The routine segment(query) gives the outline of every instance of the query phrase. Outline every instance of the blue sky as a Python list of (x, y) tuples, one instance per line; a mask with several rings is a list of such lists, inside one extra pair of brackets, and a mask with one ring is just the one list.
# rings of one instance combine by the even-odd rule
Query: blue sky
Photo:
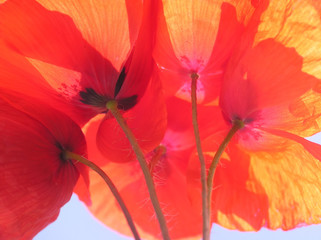
[[(104, 226), (92, 216), (90, 214), (82, 203), (78, 201), (77, 196), (73, 196), (70, 202), (62, 208), (59, 218), (36, 236), (33, 240), (128, 240), (132, 238), (122, 236)], [(289, 231), (281, 231), (283, 230), (272, 231), (264, 229), (256, 233), (250, 232), (251, 233), (246, 232), (230, 231), (216, 225), (213, 226), (211, 239), (216, 240), (296, 240), (301, 240), (305, 239), (314, 240), (321, 240), (321, 225), (315, 225), (299, 228)]]
[[(60, 215), (57, 220), (37, 235), (34, 240), (90, 240), (128, 240), (132, 238), (125, 237), (109, 229), (102, 224), (91, 215), (83, 204), (78, 200), (77, 196), (74, 195), (69, 203), (62, 208)], [(269, 239), (278, 240), (301, 240), (305, 239), (312, 240), (321, 240), (321, 224), (298, 228), (290, 231), (283, 231), (281, 230), (273, 231), (265, 229), (255, 233), (251, 232), (245, 232), (231, 231), (223, 228), (215, 224), (212, 230), (211, 239), (216, 240), (271, 240)], [(321, 143), (321, 133), (309, 139), (319, 143)]]

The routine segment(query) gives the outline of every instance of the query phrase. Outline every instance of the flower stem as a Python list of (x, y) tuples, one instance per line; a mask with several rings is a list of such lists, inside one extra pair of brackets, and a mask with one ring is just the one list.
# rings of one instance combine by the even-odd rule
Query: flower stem
[(238, 130), (244, 127), (244, 122), (240, 120), (235, 120), (232, 127), (223, 141), (219, 147), (213, 159), (209, 169), (207, 181), (207, 186), (208, 192), (207, 199), (209, 215), (211, 215), (211, 201), (212, 195), (213, 181), (216, 168), (219, 162), (220, 158), (228, 144), (231, 140), (232, 138)]
[(152, 203), (159, 223), (162, 234), (164, 240), (170, 240), (169, 234), (165, 218), (162, 212), (157, 196), (153, 180), (149, 169), (143, 153), (133, 133), (127, 124), (125, 120), (119, 111), (117, 101), (112, 100), (112, 101), (107, 102), (106, 107), (113, 115), (129, 140), (138, 160), (144, 176), (146, 182), (150, 197)]
[(207, 198), (208, 194), (206, 182), (206, 170), (205, 161), (201, 145), (200, 135), (199, 130), (197, 118), (197, 96), (196, 92), (197, 88), (197, 81), (199, 77), (196, 73), (191, 74), (191, 76), (192, 81), (191, 86), (191, 91), (192, 113), (192, 118), (195, 138), (196, 142), (196, 146), (200, 163), (201, 169), (201, 173), (202, 195), (202, 206), (203, 228), (203, 240), (209, 240), (210, 238), (210, 217), (208, 209), (208, 205)]
[(110, 189), (112, 193), (117, 201), (123, 212), (130, 228), (134, 236), (135, 240), (140, 240), (140, 238), (137, 230), (134, 224), (134, 222), (125, 204), (116, 187), (111, 180), (104, 171), (95, 164), (87, 159), (79, 155), (72, 152), (66, 151), (64, 153), (64, 158), (67, 159), (73, 159), (82, 163), (89, 167), (101, 176)]

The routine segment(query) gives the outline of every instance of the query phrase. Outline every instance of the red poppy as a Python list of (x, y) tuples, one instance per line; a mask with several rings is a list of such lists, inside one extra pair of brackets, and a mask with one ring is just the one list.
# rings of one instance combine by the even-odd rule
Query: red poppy
[[(6, 77), (1, 86), (19, 91), (37, 97), (69, 115), (75, 121), (82, 126), (92, 117), (100, 113), (107, 113), (106, 102), (115, 98), (121, 110), (131, 109), (142, 98), (149, 83), (155, 63), (152, 58), (152, 54), (156, 24), (157, 1), (136, 1), (122, 0), (107, 2), (96, 1), (92, 2), (67, 1), (42, 1), (26, 0), (20, 1), (10, 0), (0, 5), (0, 37), (3, 50), (0, 59), (0, 76)], [(108, 135), (114, 123), (107, 114), (97, 135), (99, 147), (106, 156), (114, 153), (113, 148), (120, 147)], [(143, 148), (146, 142), (148, 151), (150, 143), (158, 144), (159, 140), (140, 131), (136, 137), (142, 139), (141, 144)], [(155, 114), (153, 118), (140, 117), (139, 121), (141, 125), (154, 126), (161, 121)], [(150, 93), (157, 95), (158, 89), (149, 88)], [(125, 161), (122, 155), (114, 159), (118, 161)], [(131, 147), (125, 143), (127, 149)]]
[[(232, 60), (230, 65), (227, 69), (221, 95), (220, 102), (225, 119), (231, 123), (237, 119), (241, 120), (245, 123), (245, 127), (241, 131), (243, 136), (241, 140), (255, 148), (255, 145), (261, 145), (261, 150), (264, 146), (257, 135), (261, 135), (262, 128), (277, 129), (295, 133), (299, 135), (307, 136), (304, 131), (310, 132), (310, 135), (319, 130), (315, 121), (320, 115), (320, 111), (318, 101), (319, 99), (314, 92), (315, 87), (320, 84), (320, 80), (301, 71), (303, 62), (302, 57), (299, 56), (294, 49), (287, 48), (271, 39), (268, 39), (261, 42), (252, 49), (248, 50), (239, 60), (237, 66), (233, 65), (234, 61)], [(312, 104), (315, 112), (298, 115), (311, 107)]]
[(63, 114), (41, 103), (37, 100), (15, 93), (10, 93), (0, 89), (0, 105), (1, 111), (0, 120), (0, 166), (1, 170), (0, 183), (0, 239), (31, 239), (41, 230), (56, 219), (62, 206), (70, 199), (76, 184), (78, 185), (76, 192), (82, 196), (89, 203), (88, 195), (84, 195), (88, 184), (88, 169), (83, 165), (74, 161), (64, 159), (62, 154), (65, 149), (81, 155), (86, 155), (86, 146), (84, 137), (80, 129), (73, 121)]
[[(152, 39), (153, 33), (152, 29), (154, 22), (147, 13), (142, 17), (142, 4), (138, 1), (118, 1), (113, 4), (101, 3), (87, 3), (55, 1), (56, 2), (26, 0), (22, 1), (10, 0), (0, 6), (1, 26), (1, 37), (9, 47), (24, 56), (42, 75), (52, 87), (56, 90), (79, 111), (90, 111), (95, 114), (106, 111), (104, 104), (109, 99), (117, 99), (125, 109), (132, 107), (143, 94), (149, 80), (153, 64), (151, 54), (153, 43)], [(89, 113), (76, 115), (75, 119), (87, 117)], [(153, 7), (146, 4), (145, 12)], [(116, 23), (118, 31), (113, 30)], [(59, 72), (60, 78), (56, 79)], [(140, 81), (136, 81), (138, 77)]]
[[(195, 147), (192, 123), (192, 117), (190, 103), (172, 97), (167, 100), (167, 129), (164, 137), (159, 146), (145, 155), (156, 186), (156, 190), (167, 221), (171, 238), (176, 239), (181, 238), (188, 239), (199, 238), (201, 232), (202, 216), (197, 207), (192, 205), (187, 194), (186, 175), (186, 170), (190, 155)], [(112, 163), (104, 164), (103, 168), (110, 176), (116, 184), (133, 217), (141, 235), (145, 239), (159, 239), (160, 235), (160, 231), (149, 197), (143, 175), (137, 162), (133, 161), (125, 164), (120, 164)], [(118, 203), (110, 199), (110, 193), (103, 191), (105, 187), (103, 182), (93, 174), (90, 174), (91, 182), (90, 190), (93, 203), (90, 209), (95, 216), (108, 226), (124, 234), (130, 234), (130, 233), (125, 221), (121, 215), (120, 209), (114, 206)], [(220, 116), (220, 110), (216, 107), (201, 107), (199, 113), (200, 123), (204, 126), (202, 138), (210, 135), (210, 132), (213, 128), (210, 119), (215, 118), (215, 113)], [(90, 124), (86, 130), (86, 135), (90, 158), (95, 159), (105, 158), (96, 150), (97, 146), (90, 140), (94, 137), (99, 125), (99, 121)]]
[[(137, 139), (143, 152), (147, 153), (154, 149), (159, 144), (163, 137), (166, 126), (166, 107), (164, 103), (164, 98), (162, 94), (162, 90), (159, 79), (157, 74), (154, 74), (147, 88), (146, 92), (142, 98), (131, 110), (123, 112), (123, 116)], [(95, 148), (95, 151), (99, 151), (107, 158), (91, 158), (95, 161), (98, 161), (101, 165), (109, 161), (120, 162), (136, 161), (136, 156), (126, 136), (116, 120), (107, 113), (99, 115), (94, 119), (100, 119), (94, 123), (89, 122), (85, 127), (86, 128), (93, 124), (98, 125), (97, 135), (92, 135), (86, 140), (96, 144), (98, 148)]]

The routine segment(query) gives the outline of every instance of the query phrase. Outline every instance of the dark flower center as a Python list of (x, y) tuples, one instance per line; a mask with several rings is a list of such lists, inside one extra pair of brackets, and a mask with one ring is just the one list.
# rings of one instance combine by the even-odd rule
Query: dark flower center
[[(113, 99), (98, 94), (91, 88), (86, 88), (85, 91), (80, 91), (81, 102), (87, 105), (90, 105), (101, 109), (102, 114), (103, 113), (107, 112), (106, 105), (108, 101), (113, 100)], [(126, 98), (118, 99), (117, 98), (118, 108), (122, 110), (127, 110), (135, 106), (137, 102), (137, 95), (132, 95), (134, 96), (132, 96)]]
[(80, 101), (85, 104), (88, 105), (94, 106), (96, 107), (105, 109), (106, 103), (111, 99), (105, 96), (100, 95), (96, 93), (96, 91), (91, 88), (86, 88), (85, 91), (81, 91), (79, 92), (81, 99)]

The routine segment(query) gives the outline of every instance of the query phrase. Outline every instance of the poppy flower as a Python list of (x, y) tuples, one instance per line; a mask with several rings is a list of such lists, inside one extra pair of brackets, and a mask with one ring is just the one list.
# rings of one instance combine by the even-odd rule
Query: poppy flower
[(74, 190), (89, 204), (89, 197), (87, 189), (88, 185), (88, 169), (83, 165), (72, 160), (64, 159), (63, 154), (64, 149), (82, 155), (86, 155), (86, 146), (85, 139), (79, 127), (69, 118), (63, 114), (43, 104), (36, 100), (20, 94), (1, 89), (0, 100), (1, 115), (0, 128), (1, 137), (0, 142), (0, 163), (1, 173), (0, 180), (1, 184), (0, 189), (0, 239), (31, 239), (41, 230), (57, 218), (61, 207), (69, 200)]
[(208, 103), (218, 98), (226, 64), (236, 46), (240, 44), (241, 36), (248, 31), (249, 40), (245, 43), (251, 45), (258, 26), (262, 12), (266, 9), (268, 1), (261, 1), (257, 3), (249, 1), (195, 1), (189, 0), (171, 1), (163, 0), (163, 9), (159, 9), (159, 21), (156, 44), (154, 52), (155, 59), (160, 69), (161, 75), (161, 79), (164, 85), (164, 90), (169, 96), (174, 95), (186, 100), (190, 100), (191, 73), (197, 73), (199, 76), (197, 84), (197, 95), (199, 102)]
[[(156, 24), (157, 1), (133, 1), (123, 0), (108, 2), (95, 1), (90, 3), (85, 1), (42, 1), (26, 0), (20, 1), (10, 0), (0, 5), (0, 44), (3, 49), (1, 59), (1, 75), (11, 77), (1, 83), (1, 86), (35, 96), (67, 114), (82, 127), (91, 118), (98, 114), (107, 112), (106, 103), (113, 99), (117, 100), (119, 108), (124, 111), (131, 109), (139, 102), (148, 86), (155, 64), (152, 58), (152, 54)], [(105, 143), (117, 148), (112, 139), (108, 138), (109, 126), (114, 125), (108, 113), (102, 124), (97, 136), (98, 144), (105, 155), (114, 154)], [(160, 121), (156, 115), (152, 118), (141, 117), (139, 121), (142, 125), (150, 126), (155, 125)], [(155, 141), (157, 145), (159, 140), (144, 134), (135, 137), (142, 139), (141, 144), (143, 148), (145, 143)], [(121, 161), (125, 159), (121, 155), (114, 159)], [(149, 88), (156, 96), (158, 89)]]
[[(236, 62), (232, 60), (230, 65), (227, 69), (220, 99), (220, 103), (225, 119), (231, 123), (238, 119), (244, 122), (245, 128), (258, 129), (262, 128), (277, 129), (298, 134), (303, 131), (307, 131), (311, 135), (319, 130), (317, 126), (317, 120), (320, 115), (319, 99), (314, 89), (320, 84), (320, 80), (302, 71), (303, 60), (294, 49), (285, 47), (281, 44), (272, 39), (268, 39), (261, 42), (253, 48), (248, 50), (239, 60), (237, 66), (232, 65)], [(256, 135), (256, 129), (253, 133), (244, 134), (244, 138), (247, 142), (252, 141), (251, 144), (259, 143), (258, 139), (253, 137)], [(303, 112), (313, 105), (314, 111), (304, 116), (305, 120), (295, 112)]]
[[(78, 104), (80, 108), (89, 105), (99, 113), (106, 110), (102, 104), (110, 99), (115, 98), (121, 102), (128, 98), (134, 100), (122, 103), (124, 108), (130, 108), (136, 98), (141, 97), (147, 85), (153, 64), (151, 57), (152, 43), (150, 29), (153, 22), (146, 13), (142, 25), (142, 7), (139, 1), (128, 3), (121, 1), (110, 4), (83, 3), (58, 1), (54, 3), (43, 1), (26, 0), (22, 2), (12, 0), (2, 4), (0, 9), (1, 19), (1, 37), (9, 47), (22, 55), (39, 70), (50, 85), (67, 98), (79, 102), (71, 102), (71, 104)], [(55, 79), (51, 73), (57, 69), (64, 79)], [(120, 31), (115, 31), (112, 26), (117, 23)], [(141, 37), (147, 41), (143, 45), (140, 41)], [(138, 67), (147, 63), (147, 68)], [(137, 77), (141, 80), (133, 85)], [(129, 23), (129, 17), (135, 20)], [(90, 28), (93, 26), (97, 27), (94, 31)], [(142, 29), (138, 35), (140, 25)], [(145, 12), (149, 10), (147, 5)]]
[[(145, 155), (148, 164), (155, 183), (156, 191), (168, 225), (171, 238), (176, 239), (198, 239), (201, 234), (202, 216), (197, 207), (192, 205), (187, 194), (186, 173), (189, 158), (195, 147), (192, 122), (192, 117), (190, 103), (174, 97), (166, 99), (167, 107), (167, 129), (163, 138), (159, 145)], [(160, 231), (149, 197), (143, 175), (140, 169), (139, 164), (135, 161), (125, 163), (115, 163), (97, 160), (96, 162), (103, 164), (102, 167), (114, 181), (130, 211), (141, 236), (145, 239), (160, 239)], [(120, 208), (115, 207), (115, 201), (111, 200), (109, 194), (101, 189), (105, 187), (101, 179), (90, 173), (91, 184), (90, 189), (93, 204), (89, 208), (96, 217), (108, 226), (124, 234), (130, 234), (129, 230), (124, 220), (121, 216)], [(215, 112), (220, 116), (220, 108), (212, 106), (210, 107), (200, 107), (199, 115), (200, 121), (204, 127), (202, 138), (208, 137), (211, 133), (212, 128), (210, 120)], [(99, 119), (89, 124), (86, 128), (86, 137), (88, 144), (89, 159), (104, 159), (91, 139), (95, 136), (95, 132), (98, 131), (99, 123)]]
[[(138, 103), (129, 111), (122, 112), (123, 117), (125, 118), (126, 122), (136, 137), (139, 144), (143, 152), (147, 153), (154, 149), (160, 142), (163, 138), (167, 123), (166, 118), (166, 108), (160, 82), (157, 74), (155, 71), (144, 95)], [(121, 162), (136, 161), (136, 156), (125, 134), (119, 125), (115, 118), (110, 117), (111, 113), (97, 115), (94, 122), (89, 122), (84, 128), (90, 127), (91, 124), (98, 125), (97, 135), (90, 135), (90, 140), (87, 136), (87, 141), (94, 142), (97, 146), (96, 151), (100, 151), (106, 158), (91, 158), (95, 161), (103, 165), (103, 162), (107, 163), (108, 161)], [(148, 110), (148, 116), (145, 114)]]
[[(308, 141), (304, 137), (320, 131), (320, 95), (314, 91), (320, 80), (302, 71), (303, 60), (293, 48), (287, 48), (274, 40), (268, 39), (261, 42), (241, 54), (235, 54), (238, 61), (232, 59), (226, 71), (220, 98), (220, 105), (228, 130), (235, 121), (240, 121), (244, 122), (244, 127), (238, 131), (226, 150), (216, 171), (214, 181), (212, 204), (213, 213), (212, 221), (230, 229), (249, 230), (258, 230), (262, 227), (289, 229), (305, 224), (320, 223), (320, 207), (317, 201), (321, 193), (318, 189), (321, 183), (317, 177), (317, 171), (321, 169), (321, 146)], [(213, 148), (215, 150), (228, 132), (223, 129), (203, 142), (209, 165), (214, 155)], [(194, 155), (189, 166), (190, 196), (195, 196), (195, 191), (201, 187), (193, 182), (199, 177), (195, 171), (198, 162)]]

